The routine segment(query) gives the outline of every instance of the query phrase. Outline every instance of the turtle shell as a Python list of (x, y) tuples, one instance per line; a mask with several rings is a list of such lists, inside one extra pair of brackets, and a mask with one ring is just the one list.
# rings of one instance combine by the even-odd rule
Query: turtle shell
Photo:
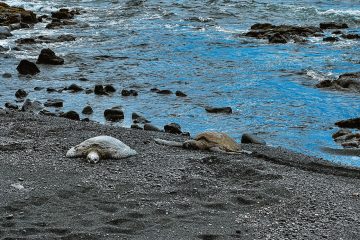
[(194, 139), (197, 141), (205, 141), (210, 145), (209, 148), (214, 147), (218, 147), (222, 150), (229, 152), (236, 152), (240, 151), (240, 148), (237, 142), (229, 136), (227, 134), (218, 132), (205, 132), (197, 135)]

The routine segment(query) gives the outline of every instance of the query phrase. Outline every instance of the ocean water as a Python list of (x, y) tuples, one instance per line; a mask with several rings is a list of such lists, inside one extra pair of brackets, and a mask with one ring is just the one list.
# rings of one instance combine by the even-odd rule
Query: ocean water
[[(39, 23), (33, 28), (14, 31), (14, 36), (5, 40), (0, 40), (0, 45), (10, 50), (1, 53), (0, 74), (7, 72), (13, 75), (11, 79), (0, 78), (0, 104), (15, 100), (14, 92), (21, 87), (29, 92), (29, 98), (44, 102), (48, 99), (59, 98), (65, 100), (62, 111), (73, 110), (80, 112), (88, 104), (94, 108), (94, 113), (89, 119), (106, 124), (102, 112), (107, 108), (121, 105), (125, 113), (125, 120), (115, 125), (130, 127), (132, 112), (140, 113), (159, 127), (171, 122), (179, 123), (184, 131), (188, 131), (193, 135), (201, 131), (210, 130), (226, 132), (239, 141), (244, 132), (253, 133), (262, 138), (270, 145), (283, 147), (306, 154), (345, 164), (360, 166), (360, 157), (343, 157), (326, 154), (319, 150), (321, 146), (337, 147), (330, 136), (338, 129), (333, 125), (336, 121), (360, 116), (360, 94), (330, 91), (313, 87), (317, 82), (330, 77), (335, 77), (343, 73), (360, 71), (360, 41), (344, 40), (334, 43), (324, 43), (321, 38), (311, 38), (308, 43), (269, 44), (265, 41), (238, 36), (247, 31), (253, 23), (289, 24), (318, 26), (319, 22), (338, 21), (347, 23), (350, 27), (347, 32), (360, 33), (360, 3), (356, 0), (311, 1), (263, 0), (232, 1), (228, 0), (197, 1), (141, 0), (126, 1), (74, 0), (31, 0), (25, 1), (11, 0), (6, 2), (11, 5), (21, 6), (35, 11), (38, 15), (47, 14), (62, 7), (79, 8), (84, 12), (76, 17), (77, 25), (54, 30), (45, 29), (46, 23)], [(40, 66), (41, 73), (30, 78), (17, 75), (16, 67), (21, 59), (36, 60), (41, 49), (49, 47), (66, 60), (64, 66)], [(35, 91), (34, 87), (51, 87), (58, 88), (68, 86), (73, 83), (91, 88), (96, 84), (112, 84), (118, 91), (109, 97), (82, 93), (48, 93), (44, 90)], [(20, 51), (14, 51), (16, 39), (30, 36), (72, 34), (78, 38), (75, 42), (29, 45), (20, 45)], [(234, 112), (228, 115), (206, 113), (204, 106), (231, 106)], [(185, 92), (189, 97), (181, 98), (173, 95), (165, 96), (150, 92), (151, 88), (178, 90)], [(122, 97), (120, 91), (124, 89), (136, 89), (140, 94), (136, 97)], [(88, 78), (87, 82), (78, 81), (80, 77)]]

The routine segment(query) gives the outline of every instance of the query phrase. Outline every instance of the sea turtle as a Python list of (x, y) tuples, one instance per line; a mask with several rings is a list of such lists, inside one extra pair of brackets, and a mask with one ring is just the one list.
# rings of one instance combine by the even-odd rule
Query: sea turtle
[(251, 151), (242, 150), (239, 144), (225, 133), (215, 132), (204, 132), (199, 134), (192, 140), (188, 140), (184, 142), (169, 141), (158, 138), (154, 139), (156, 143), (164, 145), (179, 147), (190, 149), (206, 150), (218, 152), (223, 152), (233, 154), (244, 153), (251, 154)]
[(101, 159), (119, 159), (129, 157), (137, 154), (137, 152), (119, 140), (113, 137), (109, 136), (98, 136), (86, 140), (74, 147), (70, 148), (66, 154), (66, 157), (72, 158), (75, 157), (86, 157), (87, 161), (91, 163), (97, 163)]

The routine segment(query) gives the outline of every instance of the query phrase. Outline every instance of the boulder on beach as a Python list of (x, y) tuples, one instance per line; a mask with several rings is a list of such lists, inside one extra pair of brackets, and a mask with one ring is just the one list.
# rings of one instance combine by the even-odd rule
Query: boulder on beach
[(10, 102), (6, 102), (5, 105), (5, 107), (9, 109), (18, 110), (19, 108), (19, 106), (15, 104)]
[(80, 117), (78, 113), (74, 111), (70, 111), (60, 114), (60, 118), (61, 117), (73, 120), (80, 121)]
[(175, 123), (171, 123), (164, 126), (164, 128), (165, 132), (175, 134), (180, 134), (182, 133), (181, 128), (181, 126), (179, 124)]
[(27, 75), (34, 75), (40, 72), (40, 71), (36, 65), (36, 64), (27, 60), (21, 60), (18, 66), (17, 65), (17, 69), (20, 74)]
[(124, 113), (121, 109), (114, 107), (116, 108), (106, 109), (104, 112), (104, 116), (107, 121), (119, 121), (124, 119)]
[(266, 145), (266, 142), (262, 139), (261, 139), (258, 137), (252, 134), (248, 133), (244, 133), (241, 138), (241, 143), (248, 144), (253, 144)]
[(145, 123), (147, 124), (144, 124), (144, 130), (149, 131), (161, 132), (161, 129), (160, 129), (154, 125), (149, 123)]
[(18, 7), (12, 7), (5, 3), (1, 2), (0, 3), (0, 25), (5, 25), (7, 26), (11, 24), (23, 22), (22, 23), (34, 24), (38, 22), (36, 15), (36, 14), (31, 11), (25, 10), (24, 8)]
[(82, 113), (86, 115), (89, 115), (93, 113), (93, 110), (91, 106), (87, 106), (83, 108)]
[(36, 112), (42, 110), (44, 108), (42, 103), (38, 101), (35, 100), (33, 101), (29, 99), (26, 99), (24, 103), (21, 108), (22, 111), (25, 112)]
[(41, 50), (41, 52), (36, 63), (39, 64), (60, 65), (64, 64), (64, 59), (61, 58), (57, 56), (56, 55), (52, 50), (48, 48), (49, 49), (45, 49)]

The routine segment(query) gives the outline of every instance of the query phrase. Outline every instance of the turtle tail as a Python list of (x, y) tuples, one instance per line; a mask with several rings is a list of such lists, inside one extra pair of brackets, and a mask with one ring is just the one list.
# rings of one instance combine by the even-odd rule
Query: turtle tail
[(183, 147), (183, 143), (182, 142), (170, 141), (157, 138), (154, 139), (154, 140), (157, 144), (170, 146), (179, 147)]

